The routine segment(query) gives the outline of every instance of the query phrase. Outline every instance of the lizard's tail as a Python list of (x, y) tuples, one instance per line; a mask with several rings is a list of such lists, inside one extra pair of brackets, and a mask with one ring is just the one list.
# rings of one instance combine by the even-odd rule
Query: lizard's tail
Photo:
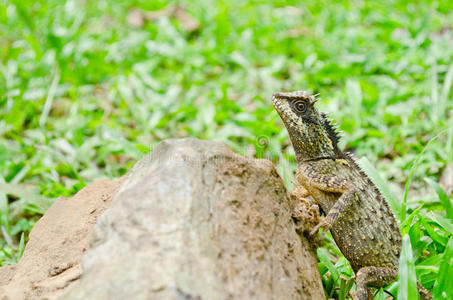
[(432, 300), (433, 297), (431, 293), (418, 282), (417, 283), (417, 289), (421, 300)]

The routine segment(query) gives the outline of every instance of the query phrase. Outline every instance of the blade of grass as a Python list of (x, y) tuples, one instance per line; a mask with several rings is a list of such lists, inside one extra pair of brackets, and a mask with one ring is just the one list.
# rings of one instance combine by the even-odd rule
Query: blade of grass
[(333, 263), (330, 261), (329, 256), (329, 255), (326, 249), (322, 248), (318, 248), (318, 257), (321, 263), (323, 263), (328, 269), (334, 281), (338, 284), (339, 278), (340, 280), (340, 275), (338, 271), (335, 267)]
[[(25, 199), (26, 205), (31, 206), (36, 206), (36, 212), (40, 213), (44, 213), (51, 205), (55, 200), (55, 199), (45, 197), (39, 194), (39, 189), (32, 188), (28, 187), (24, 187), (23, 185), (18, 184), (4, 183), (0, 183), (0, 193), (6, 193), (14, 195), (18, 197), (22, 200)], [(0, 205), (0, 212), (2, 210)]]
[(443, 112), (440, 106), (438, 92), (438, 71), (437, 64), (435, 61), (432, 65), (431, 70), (431, 75), (432, 73), (431, 80), (431, 98), (433, 105), (434, 103), (434, 108), (436, 113), (432, 115), (432, 117), (436, 123), (440, 119), (440, 115), (444, 113)]
[(347, 299), (346, 298), (354, 283), (354, 281), (352, 280), (346, 280), (342, 278), (340, 278), (341, 280), (340, 284), (339, 295), (338, 299), (341, 300)]
[(422, 205), (412, 212), (401, 225), (400, 227), (403, 235), (408, 233), (409, 229), (410, 231), (410, 226), (414, 217), (417, 215), (418, 215), (419, 211), (424, 207), (424, 204), (422, 204)]
[(17, 257), (17, 261), (19, 261), (23, 254), (25, 249), (25, 237), (24, 232), (22, 232), (19, 244), (19, 247)]
[(412, 248), (410, 243), (410, 239), (408, 235), (404, 235), (403, 238), (402, 250), (399, 262), (399, 280), (398, 299), (420, 299), (417, 291), (417, 282), (415, 270), (415, 266), (412, 252)]
[(437, 194), (440, 201), (445, 209), (447, 218), (448, 218), (453, 221), (453, 206), (449, 198), (446, 193), (440, 186), (440, 185), (429, 178), (425, 178), (424, 180), (435, 190)]
[(25, 176), (30, 169), (31, 169), (31, 166), (29, 165), (25, 165), (16, 175), (13, 179), (10, 180), (10, 183), (15, 184), (19, 183)]
[(388, 296), (384, 291), (384, 289), (380, 288), (382, 289), (380, 289), (376, 292), (375, 297), (374, 299), (379, 300), (385, 300)]
[(55, 70), (53, 79), (47, 95), (43, 110), (40, 117), (39, 124), (43, 128), (47, 120), (47, 118), (50, 112), (55, 94), (60, 78), (60, 72), (58, 66)]
[(431, 217), (433, 221), (434, 221), (441, 227), (451, 235), (453, 235), (453, 222), (450, 220), (449, 220), (438, 214), (433, 213), (435, 212), (431, 212), (427, 215)]
[(341, 300), (347, 299), (346, 298), (347, 293), (346, 286), (346, 281), (344, 280), (340, 280), (339, 295), (338, 299)]
[(439, 133), (429, 140), (427, 144), (425, 145), (420, 153), (417, 157), (412, 165), (410, 173), (408, 178), (406, 181), (404, 195), (402, 205), (401, 204), (400, 219), (401, 223), (405, 222), (406, 216), (407, 198), (411, 182), (415, 172), (415, 170), (424, 154), (424, 153), (428, 148), (434, 140), (435, 140), (443, 134), (447, 132), (448, 128), (444, 128), (446, 129), (440, 131)]
[(428, 234), (432, 239), (443, 247), (447, 244), (448, 240), (444, 237), (440, 236), (434, 229), (427, 221), (428, 220), (424, 218), (419, 215), (417, 216), (420, 218), (421, 222)]
[(453, 285), (453, 269), (451, 266), (453, 262), (453, 237), (450, 237), (445, 251), (443, 255), (442, 261), (441, 263), (437, 280), (435, 283), (433, 293), (434, 299), (453, 299), (453, 289), (451, 288)]
[[(9, 246), (12, 246), (13, 242), (13, 240), (10, 234), (10, 230), (9, 209), (9, 205), (7, 196), (4, 192), (0, 190), (0, 220), (1, 232), (6, 242)], [(0, 176), (0, 183), (1, 185), (4, 181), (3, 177)]]
[(441, 99), (442, 103), (446, 103), (448, 100), (448, 96), (450, 92), (451, 85), (453, 80), (453, 62), (449, 67), (447, 72), (445, 76), (443, 88), (442, 87)]

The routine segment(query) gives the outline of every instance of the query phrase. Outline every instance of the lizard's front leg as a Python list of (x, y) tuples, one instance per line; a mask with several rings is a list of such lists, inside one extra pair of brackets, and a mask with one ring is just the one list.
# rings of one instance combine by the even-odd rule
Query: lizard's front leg
[(356, 189), (346, 180), (334, 175), (326, 174), (320, 174), (313, 172), (309, 172), (313, 170), (304, 170), (307, 172), (298, 172), (297, 177), (298, 180), (302, 185), (307, 186), (326, 192), (340, 193), (341, 195), (339, 198), (327, 213), (326, 217), (322, 218), (319, 224), (309, 233), (313, 236), (322, 226), (325, 230), (329, 230), (338, 218), (351, 207), (351, 205), (354, 201), (358, 201), (359, 197)]
[(310, 233), (312, 235), (316, 233), (322, 226), (326, 231), (330, 229), (338, 218), (350, 208), (352, 203), (358, 200), (358, 195), (355, 189), (351, 188), (341, 195), (339, 199), (335, 203), (324, 218), (322, 218), (320, 222), (313, 229)]

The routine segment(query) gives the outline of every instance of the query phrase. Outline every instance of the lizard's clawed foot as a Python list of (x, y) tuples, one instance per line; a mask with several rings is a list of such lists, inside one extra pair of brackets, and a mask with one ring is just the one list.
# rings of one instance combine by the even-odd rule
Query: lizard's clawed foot
[[(298, 187), (296, 184), (296, 188), (289, 193), (297, 198), (305, 198), (309, 196), (310, 196), (309, 192), (303, 187), (299, 185)], [(295, 184), (294, 181), (293, 184)]]
[(324, 229), (324, 233), (325, 232), (329, 230), (331, 225), (330, 224), (327, 220), (327, 218), (323, 217), (321, 219), (320, 217), (320, 222), (314, 227), (310, 233), (310, 235), (315, 235), (321, 227)]

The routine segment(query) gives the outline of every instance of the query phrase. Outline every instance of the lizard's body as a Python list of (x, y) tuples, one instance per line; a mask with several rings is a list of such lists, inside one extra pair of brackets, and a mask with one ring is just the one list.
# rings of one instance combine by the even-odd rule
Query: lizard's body
[(287, 129), (294, 148), (298, 164), (296, 179), (314, 199), (326, 215), (311, 233), (316, 233), (319, 227), (330, 230), (339, 248), (351, 265), (356, 275), (356, 287), (355, 299), (364, 300), (372, 296), (367, 292), (368, 286), (382, 287), (394, 281), (398, 273), (398, 262), (401, 249), (401, 236), (396, 219), (379, 191), (370, 179), (359, 167), (352, 156), (339, 150), (337, 145), (339, 137), (330, 122), (324, 114), (320, 114), (314, 106), (316, 98), (303, 91), (287, 93), (275, 93), (272, 99), (275, 107)]
[(339, 208), (332, 209), (342, 194), (350, 193), (350, 201), (342, 207), (346, 213), (340, 214), (331, 224), (330, 230), (338, 246), (350, 263), (356, 274), (363, 266), (369, 266), (397, 268), (401, 245), (401, 236), (395, 218), (383, 198), (370, 180), (359, 170), (352, 157), (346, 157), (338, 159), (325, 159), (301, 163), (298, 167), (296, 178), (315, 200), (327, 216), (332, 215)]

